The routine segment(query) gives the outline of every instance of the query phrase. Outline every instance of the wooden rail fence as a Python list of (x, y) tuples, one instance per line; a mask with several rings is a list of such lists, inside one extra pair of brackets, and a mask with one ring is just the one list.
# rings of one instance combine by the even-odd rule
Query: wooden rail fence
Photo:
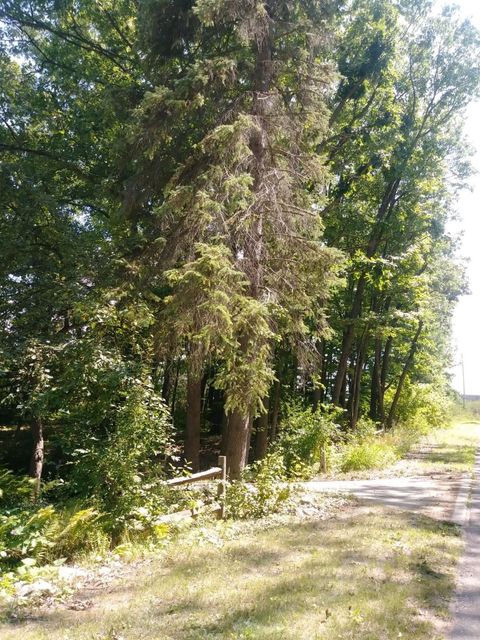
[[(174, 487), (196, 483), (201, 481), (219, 478), (219, 482), (217, 492), (218, 505), (209, 511), (213, 512), (217, 512), (222, 520), (225, 516), (226, 496), (226, 484), (227, 478), (226, 471), (227, 467), (226, 462), (226, 456), (218, 456), (218, 466), (201, 472), (195, 473), (189, 476), (174, 478), (166, 482), (167, 486)], [(192, 518), (207, 510), (209, 505), (201, 505), (199, 507), (165, 515), (160, 518), (160, 522), (167, 523), (178, 521), (188, 518)]]

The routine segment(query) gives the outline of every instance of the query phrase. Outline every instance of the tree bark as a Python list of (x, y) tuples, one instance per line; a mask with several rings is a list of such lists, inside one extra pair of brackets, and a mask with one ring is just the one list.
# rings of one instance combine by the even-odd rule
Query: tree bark
[[(365, 271), (359, 277), (350, 312), (347, 317), (347, 326), (343, 333), (342, 346), (334, 386), (332, 398), (333, 403), (339, 405), (342, 387), (347, 371), (349, 358), (353, 344), (355, 332), (355, 321), (361, 316), (362, 310), (362, 305), (364, 293), (367, 282)], [(390, 181), (386, 188), (380, 205), (377, 214), (375, 223), (370, 235), (366, 250), (366, 257), (372, 259), (381, 241), (385, 223), (391, 214), (394, 208), (396, 196), (401, 180), (397, 178)]]
[(359, 419), (361, 395), (361, 384), (368, 342), (368, 336), (367, 329), (365, 329), (364, 334), (361, 339), (354, 370), (352, 390), (352, 396), (350, 420), (350, 425), (352, 429), (354, 429)]
[(29, 473), (31, 477), (35, 479), (34, 493), (34, 497), (38, 498), (40, 491), (40, 486), (44, 460), (44, 445), (43, 424), (40, 417), (35, 416), (31, 424), (31, 430), (33, 438), (33, 443), (32, 454), (30, 462), (30, 468)]
[(169, 405), (172, 391), (173, 383), (172, 375), (174, 366), (174, 364), (171, 358), (167, 358), (165, 362), (164, 368), (164, 372), (162, 386), (162, 396), (164, 400), (166, 405)]
[(341, 351), (336, 375), (334, 385), (332, 400), (333, 404), (339, 405), (343, 387), (348, 367), (348, 363), (353, 344), (355, 329), (354, 321), (361, 315), (363, 296), (366, 284), (366, 275), (362, 274), (359, 279), (355, 292), (351, 310), (348, 319), (348, 325), (343, 334)]
[(197, 472), (199, 469), (200, 441), (201, 431), (201, 410), (202, 388), (202, 375), (189, 371), (187, 375), (187, 405), (186, 426), (184, 450), (184, 457), (190, 464), (193, 472)]
[(250, 464), (253, 460), (252, 459), (252, 455), (251, 440), (253, 428), (253, 418), (251, 414), (249, 417), (248, 431), (246, 447), (246, 465)]
[(346, 408), (347, 402), (347, 389), (349, 388), (349, 384), (348, 377), (347, 375), (348, 371), (346, 371), (341, 389), (339, 401), (339, 406), (344, 409)]
[(385, 425), (386, 418), (385, 411), (385, 393), (387, 386), (387, 378), (390, 362), (390, 356), (393, 343), (393, 339), (390, 335), (387, 339), (385, 346), (381, 364), (380, 381), (380, 390), (378, 404), (379, 417), (382, 425)]
[[(316, 351), (318, 355), (319, 359), (318, 368), (320, 375), (320, 380), (324, 379), (323, 378), (323, 368), (325, 357), (325, 342), (322, 338), (322, 340), (317, 341), (316, 347)], [(320, 384), (313, 389), (313, 410), (316, 411), (323, 400), (323, 387), (321, 381)]]
[(324, 400), (325, 396), (326, 389), (329, 388), (330, 381), (330, 377), (329, 373), (331, 365), (332, 359), (332, 349), (330, 348), (326, 353), (326, 357), (323, 358), (321, 378), (322, 390), (322, 401)]
[(423, 320), (420, 320), (414, 337), (412, 341), (408, 356), (403, 368), (395, 393), (388, 415), (386, 427), (390, 429), (393, 425), (394, 420), (397, 407), (407, 374), (411, 366), (412, 366), (420, 335), (423, 328)]
[(175, 411), (178, 382), (180, 370), (180, 358), (179, 360), (178, 358), (177, 363), (175, 370), (175, 375), (172, 394), (171, 403), (171, 410), (172, 416), (174, 415)]
[(226, 451), (227, 461), (227, 470), (228, 474), (231, 479), (239, 479), (247, 463), (248, 457), (248, 448), (251, 419), (248, 412), (235, 410), (228, 415), (228, 439)]
[(266, 456), (268, 448), (269, 418), (269, 399), (268, 397), (264, 399), (264, 404), (266, 412), (260, 415), (256, 422), (257, 422), (256, 426), (255, 449), (254, 454), (255, 460), (261, 460)]
[(271, 443), (275, 441), (277, 435), (278, 427), (280, 406), (281, 394), (281, 384), (280, 379), (275, 381), (273, 389), (273, 402), (269, 436), (269, 440)]
[(380, 374), (381, 366), (381, 362), (382, 344), (381, 340), (377, 338), (375, 341), (374, 358), (374, 362), (372, 370), (371, 383), (370, 408), (369, 414), (371, 419), (376, 422), (379, 418), (379, 407), (381, 392)]
[(222, 435), (221, 436), (221, 440), (220, 449), (221, 455), (225, 456), (227, 452), (228, 440), (229, 416), (224, 410), (223, 412), (221, 430)]

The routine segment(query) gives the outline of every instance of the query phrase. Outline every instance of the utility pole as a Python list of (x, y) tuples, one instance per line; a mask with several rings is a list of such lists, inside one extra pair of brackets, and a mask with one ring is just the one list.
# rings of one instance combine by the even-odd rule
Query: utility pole
[(464, 361), (464, 357), (462, 352), (461, 364), (462, 370), (463, 395), (463, 407), (464, 409), (466, 405), (466, 401), (465, 382), (465, 376)]

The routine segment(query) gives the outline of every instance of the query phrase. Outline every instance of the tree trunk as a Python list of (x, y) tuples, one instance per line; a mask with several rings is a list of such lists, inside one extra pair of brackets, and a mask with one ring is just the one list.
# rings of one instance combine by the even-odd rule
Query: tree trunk
[(228, 439), (226, 451), (227, 461), (227, 468), (228, 474), (231, 479), (239, 479), (247, 463), (248, 457), (248, 448), (251, 419), (249, 413), (239, 410), (235, 410), (229, 414), (228, 421)]
[(172, 374), (173, 372), (174, 364), (171, 358), (167, 358), (165, 362), (164, 368), (164, 372), (162, 386), (162, 396), (164, 400), (166, 405), (169, 405), (172, 391), (173, 383), (173, 378)]
[[(272, 39), (269, 27), (263, 37), (256, 42), (256, 54), (252, 113), (256, 126), (252, 127), (248, 143), (254, 159), (252, 172), (253, 180), (253, 191), (260, 194), (264, 188), (265, 177), (269, 172), (268, 160), (269, 146), (268, 133), (272, 106), (268, 96), (271, 90), (272, 76)], [(244, 269), (249, 279), (249, 291), (252, 298), (259, 301), (262, 293), (264, 250), (264, 208), (260, 202), (260, 206), (251, 206), (250, 211), (250, 223), (248, 237), (245, 238), (243, 249), (244, 253)], [(247, 463), (252, 420), (251, 412), (234, 410), (229, 417), (227, 452), (227, 461), (230, 477), (238, 478)], [(241, 344), (247, 345), (251, 338), (247, 329), (240, 339)], [(267, 12), (270, 7), (266, 4)]]
[(381, 365), (381, 360), (382, 344), (381, 340), (377, 338), (375, 341), (374, 360), (374, 364), (372, 369), (371, 382), (370, 409), (369, 413), (370, 417), (373, 421), (377, 421), (379, 418), (379, 406), (381, 391), (380, 373)]
[(321, 378), (322, 392), (322, 402), (325, 397), (325, 391), (329, 386), (330, 382), (330, 378), (329, 374), (332, 357), (332, 349), (327, 350), (326, 357), (323, 358)]
[(323, 397), (322, 388), (319, 386), (314, 388), (313, 393), (313, 412), (317, 411), (317, 410), (320, 405), (322, 401), (322, 395)]
[(221, 434), (220, 453), (225, 456), (227, 452), (228, 440), (229, 415), (229, 414), (224, 411), (223, 412), (221, 428)]
[(281, 394), (281, 384), (280, 379), (275, 381), (273, 389), (273, 403), (269, 436), (269, 440), (272, 444), (275, 440), (277, 435), (278, 428)]
[(209, 387), (209, 396), (206, 407), (206, 411), (203, 415), (209, 415), (211, 420), (212, 426), (211, 433), (213, 434), (223, 436), (224, 404), (224, 396), (223, 391), (214, 388), (212, 384)]
[(269, 414), (269, 399), (268, 397), (264, 399), (264, 404), (266, 412), (260, 415), (256, 422), (255, 453), (255, 460), (262, 460), (266, 455), (268, 447)]
[(339, 405), (343, 387), (347, 372), (349, 359), (353, 343), (355, 331), (354, 321), (361, 315), (363, 296), (366, 284), (366, 275), (362, 274), (359, 279), (355, 292), (351, 310), (348, 319), (349, 323), (343, 334), (342, 345), (334, 386), (332, 398), (333, 404)]
[(346, 408), (347, 400), (347, 389), (349, 385), (348, 386), (347, 373), (349, 372), (346, 372), (343, 382), (339, 401), (339, 406), (344, 409)]
[(353, 378), (351, 410), (350, 419), (350, 425), (352, 429), (355, 428), (359, 418), (361, 395), (361, 384), (365, 360), (368, 341), (368, 337), (367, 330), (365, 330), (360, 342), (360, 346), (358, 351)]
[(175, 369), (175, 375), (172, 394), (171, 405), (171, 411), (172, 417), (175, 413), (176, 399), (178, 386), (178, 382), (180, 370), (180, 359), (177, 360), (177, 365)]
[(418, 327), (412, 342), (407, 359), (405, 362), (394, 396), (389, 412), (387, 420), (386, 427), (390, 429), (393, 425), (397, 406), (404, 384), (408, 372), (413, 363), (414, 358), (417, 347), (419, 337), (423, 328), (423, 320), (419, 320)]
[(201, 428), (201, 410), (202, 388), (202, 375), (189, 371), (187, 375), (187, 405), (186, 426), (184, 450), (184, 458), (191, 464), (192, 472), (197, 472), (199, 468), (200, 440)]
[[(372, 372), (371, 387), (370, 414), (371, 419), (375, 421), (380, 421), (383, 427), (385, 426), (385, 420), (384, 399), (389, 355), (392, 343), (392, 339), (390, 335), (386, 340), (384, 357), (382, 359), (382, 342), (381, 338), (376, 337), (374, 349), (374, 364)], [(383, 311), (384, 316), (388, 313), (391, 303), (390, 295), (384, 302)], [(376, 307), (372, 310), (378, 313), (380, 309)]]
[(44, 460), (44, 445), (43, 424), (40, 417), (34, 417), (34, 418), (31, 424), (31, 430), (33, 438), (33, 443), (32, 454), (30, 462), (30, 468), (29, 473), (31, 477), (35, 479), (34, 493), (34, 497), (38, 498), (40, 491), (40, 486)]
[(387, 384), (386, 384), (390, 361), (390, 356), (393, 343), (393, 339), (390, 335), (387, 339), (384, 350), (381, 367), (380, 378), (380, 389), (378, 405), (379, 417), (382, 425), (385, 425), (386, 418), (385, 411), (384, 401)]
[(348, 391), (348, 396), (346, 402), (347, 403), (341, 406), (345, 407), (347, 412), (346, 416), (350, 417), (352, 414), (353, 399), (354, 389), (354, 377), (355, 373), (354, 360), (353, 354), (350, 359), (349, 366), (347, 370), (346, 381), (346, 391)]
[[(347, 371), (349, 358), (353, 344), (355, 329), (355, 321), (361, 316), (363, 299), (365, 288), (367, 283), (365, 271), (359, 277), (352, 304), (351, 310), (346, 319), (348, 323), (343, 335), (341, 352), (339, 360), (337, 374), (335, 380), (332, 400), (334, 404), (339, 404), (342, 387)], [(366, 251), (367, 258), (373, 257), (381, 241), (382, 235), (386, 221), (389, 217), (394, 209), (396, 196), (401, 180), (397, 178), (389, 182), (386, 188), (380, 205), (378, 209), (375, 223), (370, 235)]]
[(250, 464), (253, 461), (251, 455), (252, 454), (251, 447), (251, 439), (253, 428), (253, 418), (250, 414), (249, 420), (248, 431), (246, 447), (246, 465)]
[(313, 410), (316, 411), (321, 403), (323, 399), (323, 389), (321, 381), (323, 377), (323, 366), (325, 358), (325, 342), (322, 338), (322, 340), (317, 341), (316, 347), (316, 351), (318, 355), (319, 359), (318, 368), (320, 380), (320, 383), (317, 383), (313, 390)]

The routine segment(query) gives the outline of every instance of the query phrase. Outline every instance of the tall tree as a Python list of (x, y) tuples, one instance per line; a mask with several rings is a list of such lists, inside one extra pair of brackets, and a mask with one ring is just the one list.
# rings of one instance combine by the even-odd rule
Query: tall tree
[[(155, 215), (156, 236), (145, 245), (145, 254), (156, 269), (188, 257), (193, 242), (199, 240), (229, 247), (233, 266), (249, 283), (235, 315), (236, 347), (223, 356), (216, 383), (226, 392), (226, 408), (229, 413), (227, 451), (231, 476), (238, 476), (246, 463), (251, 424), (273, 380), (272, 351), (274, 336), (290, 336), (294, 343), (306, 345), (310, 334), (320, 335), (325, 328), (323, 308), (339, 254), (323, 245), (318, 204), (324, 198), (327, 176), (321, 158), (314, 153), (325, 132), (327, 121), (325, 92), (335, 76), (327, 60), (326, 39), (318, 35), (320, 24), (328, 25), (336, 3), (255, 3), (198, 2), (191, 9), (192, 22), (185, 20), (187, 49), (176, 55), (177, 78), (167, 75), (169, 82), (146, 96), (141, 114), (148, 139), (143, 135), (143, 154), (147, 159), (132, 186), (142, 201), (128, 196), (128, 212), (144, 207), (144, 215)], [(166, 183), (159, 184), (157, 170), (169, 145), (182, 147), (176, 139), (202, 118), (196, 134), (201, 136)], [(173, 60), (164, 54), (169, 70)], [(212, 44), (211, 33), (221, 34)], [(196, 56), (190, 52), (196, 42)]]

